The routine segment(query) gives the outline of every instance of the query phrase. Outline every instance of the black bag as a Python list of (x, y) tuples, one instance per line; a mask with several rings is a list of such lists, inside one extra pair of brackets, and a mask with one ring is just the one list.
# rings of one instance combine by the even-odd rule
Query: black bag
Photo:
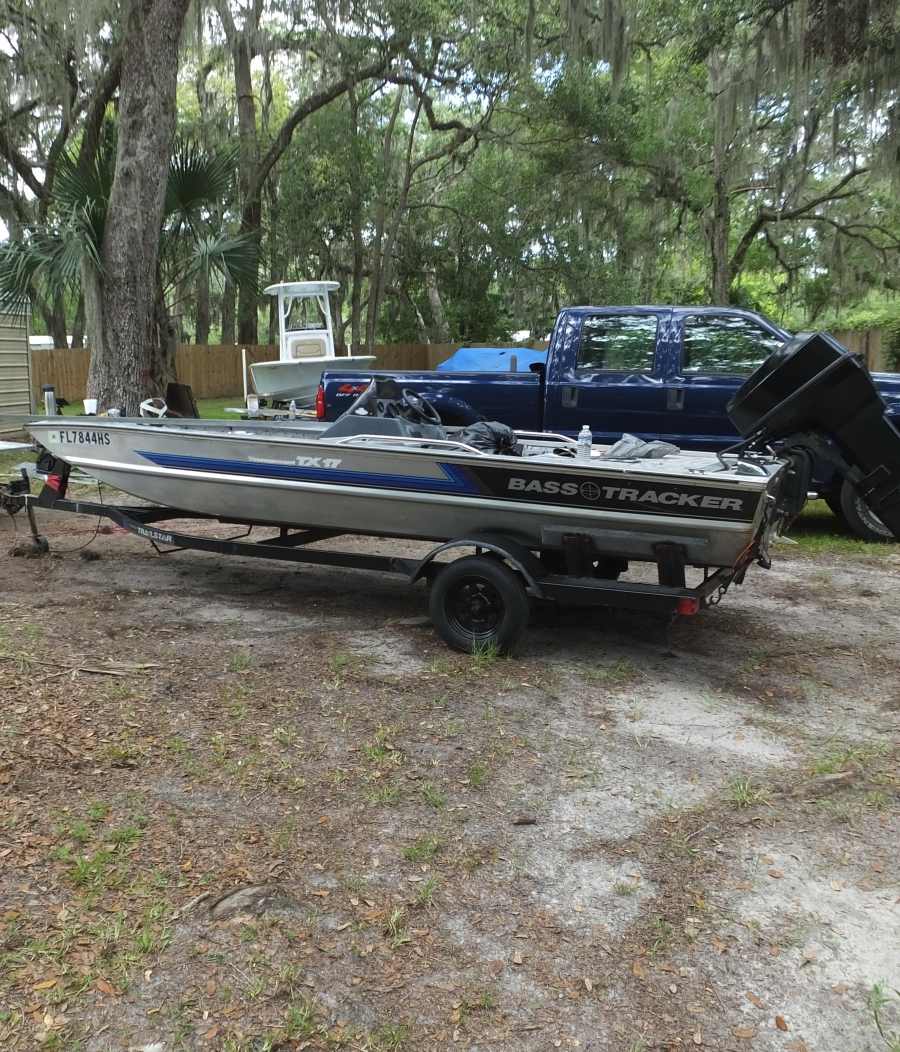
[(519, 455), (516, 438), (513, 429), (502, 423), (495, 421), (480, 421), (470, 425), (457, 434), (456, 439), (481, 451), (499, 454), (514, 455)]

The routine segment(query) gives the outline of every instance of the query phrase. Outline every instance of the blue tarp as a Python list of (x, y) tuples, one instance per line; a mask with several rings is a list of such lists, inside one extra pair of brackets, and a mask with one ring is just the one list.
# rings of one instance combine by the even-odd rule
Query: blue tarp
[(459, 349), (450, 357), (437, 366), (438, 371), (463, 372), (501, 372), (512, 371), (511, 358), (516, 357), (516, 371), (527, 372), (532, 363), (546, 361), (547, 352), (534, 350), (530, 348), (511, 348), (469, 347)]

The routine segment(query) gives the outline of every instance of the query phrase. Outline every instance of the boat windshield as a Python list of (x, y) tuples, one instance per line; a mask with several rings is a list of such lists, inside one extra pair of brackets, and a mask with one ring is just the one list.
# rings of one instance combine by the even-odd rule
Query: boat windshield
[(304, 296), (294, 297), (286, 296), (284, 301), (285, 309), (284, 327), (286, 332), (307, 331), (324, 331), (327, 327), (326, 317), (318, 296)]

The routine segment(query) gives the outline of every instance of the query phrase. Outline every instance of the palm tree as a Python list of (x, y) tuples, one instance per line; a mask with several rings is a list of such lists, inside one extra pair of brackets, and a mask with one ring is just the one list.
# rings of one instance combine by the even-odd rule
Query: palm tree
[[(176, 334), (171, 312), (198, 280), (208, 286), (211, 277), (234, 282), (255, 281), (257, 247), (252, 235), (226, 233), (224, 229), (235, 182), (236, 148), (210, 152), (185, 138), (175, 142), (170, 161), (157, 267), (154, 354), (144, 396), (162, 393), (168, 381), (175, 378)], [(116, 157), (115, 127), (108, 123), (92, 165), (80, 167), (73, 153), (60, 158), (47, 225), (27, 230), (23, 239), (0, 246), (0, 305), (32, 294), (36, 287), (51, 295), (61, 292), (84, 295), (86, 329), (91, 353), (90, 390), (98, 361), (105, 354), (101, 289), (102, 262), (101, 251)]]

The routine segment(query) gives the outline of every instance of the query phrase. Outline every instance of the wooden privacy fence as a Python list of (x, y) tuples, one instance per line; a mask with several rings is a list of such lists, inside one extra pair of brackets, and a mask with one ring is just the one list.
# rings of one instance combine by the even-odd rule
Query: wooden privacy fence
[[(241, 347), (229, 345), (179, 345), (176, 356), (176, 366), (179, 381), (190, 384), (197, 398), (240, 397), (243, 387)], [(57, 396), (72, 402), (82, 399), (86, 392), (89, 363), (89, 350), (32, 350), (32, 373), (36, 402), (40, 403), (40, 394), (43, 384), (54, 384)], [(374, 346), (377, 367), (389, 370), (410, 370), (432, 369), (456, 350), (460, 344), (385, 344)], [(249, 363), (278, 359), (278, 347), (266, 345), (247, 346)]]
[[(239, 397), (242, 392), (241, 347), (229, 345), (179, 345), (176, 359), (178, 376), (181, 381), (190, 384), (197, 398)], [(54, 384), (58, 396), (74, 402), (83, 398), (86, 391), (89, 360), (89, 350), (33, 350), (32, 355), (32, 375), (36, 404), (40, 404), (41, 385)], [(459, 344), (395, 344), (375, 345), (376, 367), (388, 370), (413, 370), (432, 369), (458, 349)], [(882, 334), (880, 330), (840, 331), (834, 333), (837, 339), (854, 352), (863, 354), (870, 369), (877, 371), (885, 368), (882, 352)], [(249, 363), (277, 359), (277, 348), (269, 345), (247, 346)]]

